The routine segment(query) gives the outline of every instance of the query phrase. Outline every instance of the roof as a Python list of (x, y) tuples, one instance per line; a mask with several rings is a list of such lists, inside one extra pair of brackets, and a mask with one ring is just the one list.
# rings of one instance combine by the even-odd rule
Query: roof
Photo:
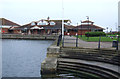
[(65, 29), (74, 29), (75, 27), (76, 26), (69, 25), (65, 25)]
[(20, 26), (20, 25), (16, 23), (11, 21), (4, 18), (0, 18), (0, 25), (4, 25), (11, 26)]
[(2, 28), (8, 28), (8, 29), (12, 26), (2, 26)]
[(80, 25), (74, 28), (77, 29), (83, 29), (81, 30), (85, 29), (89, 29), (87, 28), (92, 29), (105, 29), (101, 27), (96, 25)]
[(94, 23), (94, 22), (87, 20), (83, 21), (80, 23)]
[[(42, 21), (40, 20), (38, 21), (33, 21), (27, 24), (23, 25), (24, 26), (30, 26), (32, 22), (35, 22), (36, 24), (40, 21)], [(62, 20), (49, 20), (49, 22), (56, 22), (54, 23), (62, 22)], [(71, 20), (65, 20), (63, 21), (66, 23), (69, 21), (71, 22)], [(48, 20), (41, 19), (43, 20), (48, 22)]]
[[(30, 28), (35, 26), (42, 27), (45, 29), (61, 29), (62, 25), (62, 20), (50, 20), (48, 21), (50, 22), (55, 22), (55, 25), (38, 25), (37, 26), (37, 22), (42, 21), (41, 20), (37, 21), (32, 21), (31, 23), (26, 24), (22, 26), (15, 28), (13, 28), (17, 30), (18, 29), (25, 29), (23, 28), (27, 27), (27, 29), (31, 29)], [(72, 22), (69, 20), (64, 20), (65, 23), (69, 22), (67, 21)], [(33, 22), (35, 22), (36, 25), (31, 25), (32, 22)], [(46, 20), (43, 21), (47, 21), (49, 20)]]
[[(58, 22), (62, 22), (62, 20), (50, 20), (48, 21)], [(69, 21), (71, 22), (71, 20), (65, 20), (63, 21), (66, 23)], [(44, 20), (47, 21), (49, 20)]]
[(57, 23), (54, 25), (36, 25), (32, 26), (30, 25), (26, 25), (19, 27), (18, 27), (13, 30), (17, 29), (15, 30), (19, 29), (23, 30), (25, 28), (29, 29), (36, 26), (39, 27), (43, 27), (43, 29), (61, 29), (62, 25), (62, 24), (58, 22), (59, 23)]

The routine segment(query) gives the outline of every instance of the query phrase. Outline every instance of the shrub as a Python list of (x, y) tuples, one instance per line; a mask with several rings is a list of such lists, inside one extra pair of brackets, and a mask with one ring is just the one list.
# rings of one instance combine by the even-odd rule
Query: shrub
[(85, 36), (90, 37), (102, 36), (106, 36), (106, 33), (104, 32), (85, 32)]

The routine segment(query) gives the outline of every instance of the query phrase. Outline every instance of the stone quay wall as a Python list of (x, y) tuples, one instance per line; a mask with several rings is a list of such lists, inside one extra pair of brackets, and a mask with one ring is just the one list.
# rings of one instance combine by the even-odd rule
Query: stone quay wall
[(38, 35), (40, 34), (34, 35), (29, 35), (15, 34), (2, 34), (2, 37), (0, 38), (5, 39), (25, 39), (38, 40), (56, 40), (57, 39), (59, 35)]

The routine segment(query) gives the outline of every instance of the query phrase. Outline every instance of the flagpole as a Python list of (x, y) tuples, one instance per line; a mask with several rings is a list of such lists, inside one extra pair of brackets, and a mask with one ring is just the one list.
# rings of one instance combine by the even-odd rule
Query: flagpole
[(62, 41), (64, 38), (64, 9), (63, 0), (62, 1)]

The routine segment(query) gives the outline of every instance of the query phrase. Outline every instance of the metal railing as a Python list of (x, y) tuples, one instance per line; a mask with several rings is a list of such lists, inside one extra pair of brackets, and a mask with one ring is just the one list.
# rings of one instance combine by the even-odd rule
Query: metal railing
[(60, 45), (62, 39), (62, 35), (59, 35), (57, 43), (57, 46), (61, 46)]
[[(80, 44), (82, 44), (79, 42), (79, 37), (78, 37), (79, 35), (65, 35), (65, 36), (74, 37), (74, 39), (73, 38), (71, 39), (70, 38), (66, 38), (64, 37), (62, 41), (62, 47), (67, 47), (64, 45), (67, 44), (68, 46), (79, 47)], [(119, 44), (120, 43), (119, 40), (120, 40), (120, 36), (112, 36), (111, 40), (114, 37), (115, 38), (116, 37), (117, 40), (113, 40), (113, 41), (109, 42), (107, 40), (106, 43), (110, 43), (110, 45), (112, 44), (113, 45), (115, 43), (115, 46), (113, 47), (112, 45), (111, 48), (115, 49), (115, 50), (120, 50), (120, 45)], [(99, 39), (98, 39), (98, 42), (95, 42), (96, 44), (95, 45), (96, 45), (96, 48), (101, 49), (101, 48), (104, 48), (104, 46), (103, 47), (100, 46), (105, 42), (102, 42), (102, 37), (105, 37), (108, 38), (108, 36), (100, 36), (98, 37)], [(87, 42), (86, 44), (90, 42)], [(72, 44), (74, 44), (74, 46)], [(105, 48), (107, 48), (107, 46)], [(108, 47), (109, 48), (110, 46)], [(87, 37), (86, 38), (87, 39)], [(114, 42), (114, 41), (116, 41)], [(101, 44), (102, 43), (102, 44)], [(105, 44), (104, 44), (105, 45)], [(92, 46), (92, 45), (91, 46)], [(98, 45), (98, 46), (97, 45)]]
[[(63, 37), (62, 43), (62, 47), (64, 47), (64, 44), (67, 43), (71, 44), (75, 44), (75, 47), (78, 47), (78, 35), (74, 36), (76, 35), (64, 35), (67, 36), (73, 37), (72, 36), (76, 38), (74, 39), (69, 39), (67, 37), (67, 39)], [(64, 40), (69, 40), (70, 42), (67, 42)], [(74, 41), (76, 42), (71, 42), (71, 41), (71, 40)]]
[[(115, 37), (117, 37), (117, 39), (118, 40), (114, 41), (112, 43), (112, 47), (114, 42), (115, 42), (115, 46), (113, 47), (116, 47), (116, 50), (119, 50), (119, 42), (120, 36), (112, 36), (112, 38)], [(101, 37), (107, 37), (105, 36), (99, 36), (98, 47), (99, 50), (101, 47), (100, 48), (101, 44), (100, 46), (101, 42)]]

